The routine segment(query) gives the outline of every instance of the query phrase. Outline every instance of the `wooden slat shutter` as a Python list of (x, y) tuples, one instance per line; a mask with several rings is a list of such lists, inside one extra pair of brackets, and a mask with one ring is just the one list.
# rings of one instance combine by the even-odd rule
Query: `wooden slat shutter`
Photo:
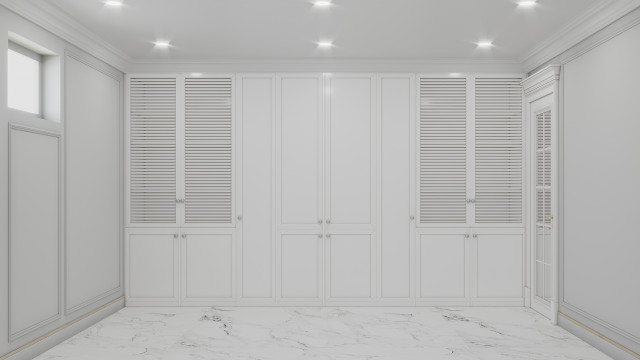
[(552, 206), (551, 201), (551, 188), (552, 184), (551, 161), (551, 134), (552, 129), (551, 118), (551, 111), (549, 110), (536, 115), (537, 126), (536, 143), (537, 170), (536, 179), (537, 222), (538, 226), (551, 227)]
[(477, 78), (475, 87), (475, 222), (481, 224), (520, 224), (523, 220), (523, 141), (522, 106), (522, 92), (519, 78)]
[(130, 216), (130, 223), (135, 224), (176, 224), (176, 78), (131, 78), (130, 83)]
[(420, 182), (419, 186), (420, 194), (420, 224), (465, 224), (467, 220), (467, 205), (466, 201), (467, 183), (467, 113), (466, 78), (421, 78), (420, 83)]
[(233, 180), (232, 115), (232, 78), (228, 77), (220, 78), (185, 78), (185, 224), (202, 224), (223, 225), (232, 223)]

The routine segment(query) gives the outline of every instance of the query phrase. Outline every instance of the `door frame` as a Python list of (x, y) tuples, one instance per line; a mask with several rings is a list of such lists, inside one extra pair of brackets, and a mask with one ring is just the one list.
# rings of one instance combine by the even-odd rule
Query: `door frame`
[[(527, 271), (525, 291), (525, 306), (530, 307), (539, 312), (550, 320), (553, 324), (557, 324), (558, 306), (559, 273), (558, 268), (559, 261), (558, 230), (559, 219), (558, 202), (559, 195), (558, 191), (559, 159), (558, 153), (559, 145), (559, 110), (560, 106), (559, 95), (560, 65), (550, 65), (522, 81), (524, 94), (524, 107), (526, 126), (526, 164), (527, 224), (526, 228), (527, 240)], [(535, 267), (536, 199), (535, 179), (536, 175), (536, 158), (535, 145), (536, 129), (535, 114), (545, 109), (550, 109), (552, 128), (551, 134), (552, 162), (551, 168), (552, 176), (551, 186), (552, 200), (551, 212), (555, 215), (552, 221), (552, 234), (551, 277), (550, 302), (546, 304), (536, 299)]]

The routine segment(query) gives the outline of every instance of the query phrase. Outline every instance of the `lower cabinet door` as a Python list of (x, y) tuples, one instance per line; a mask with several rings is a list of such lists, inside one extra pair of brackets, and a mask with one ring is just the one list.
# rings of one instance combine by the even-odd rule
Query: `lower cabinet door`
[(363, 301), (367, 302), (374, 300), (375, 288), (375, 243), (373, 234), (351, 233), (332, 233), (325, 238), (326, 246), (326, 295), (327, 302)]
[(469, 303), (470, 276), (469, 271), (469, 240), (468, 233), (463, 230), (434, 230), (427, 233), (423, 232), (419, 233), (416, 246), (417, 254), (417, 302), (434, 305), (456, 304), (465, 305)]
[(229, 302), (233, 302), (235, 290), (234, 261), (235, 257), (234, 244), (235, 231), (231, 229), (210, 230), (194, 229), (182, 229), (180, 238), (181, 248), (181, 303), (188, 305), (211, 305)]
[(474, 261), (473, 269), (476, 281), (474, 285), (473, 298), (473, 303), (477, 305), (524, 306), (524, 235), (519, 231), (513, 231), (505, 230), (501, 231), (479, 230), (473, 233), (472, 238)]
[(126, 266), (125, 270), (126, 278), (126, 297), (127, 305), (179, 305), (178, 277), (179, 269), (179, 231), (175, 229), (150, 230), (145, 228), (127, 231), (126, 244)]
[(278, 234), (277, 263), (277, 299), (282, 302), (308, 302), (320, 304), (322, 300), (322, 292), (321, 288), (322, 282), (322, 234), (314, 233), (305, 230), (299, 231), (292, 230)]

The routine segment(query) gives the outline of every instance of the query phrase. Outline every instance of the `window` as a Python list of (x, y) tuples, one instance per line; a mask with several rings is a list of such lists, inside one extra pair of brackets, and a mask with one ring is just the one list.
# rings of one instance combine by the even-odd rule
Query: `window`
[(41, 99), (42, 55), (9, 41), (8, 52), (8, 107), (37, 115), (41, 115)]

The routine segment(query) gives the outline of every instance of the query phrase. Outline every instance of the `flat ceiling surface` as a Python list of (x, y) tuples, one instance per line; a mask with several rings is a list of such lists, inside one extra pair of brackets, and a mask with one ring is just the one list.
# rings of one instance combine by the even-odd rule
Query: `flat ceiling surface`
[[(90, 30), (134, 59), (205, 59), (209, 60), (258, 59), (265, 60), (288, 59), (420, 59), (519, 60), (531, 50), (564, 28), (573, 20), (604, 0), (539, 0), (535, 7), (526, 9), (517, 6), (515, 0), (334, 0), (330, 8), (314, 7), (310, 0), (125, 0), (122, 8), (107, 7), (102, 0), (45, 0), (57, 6)], [(172, 46), (168, 49), (153, 48), (155, 40), (169, 40)], [(489, 49), (477, 49), (477, 41), (492, 41), (495, 45)], [(327, 49), (317, 47), (317, 41), (333, 41), (334, 47)]]

